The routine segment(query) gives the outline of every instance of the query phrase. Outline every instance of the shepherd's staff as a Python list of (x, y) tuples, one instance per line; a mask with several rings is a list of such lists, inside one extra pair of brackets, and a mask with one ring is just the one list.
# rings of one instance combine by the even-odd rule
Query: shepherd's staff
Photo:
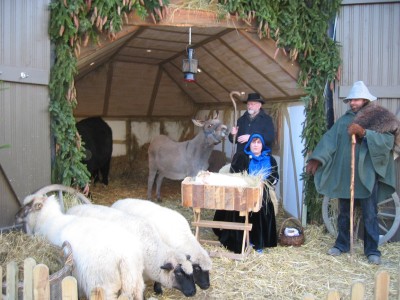
[(351, 172), (350, 193), (350, 258), (352, 263), (353, 261), (353, 256), (354, 252), (353, 245), (353, 227), (354, 219), (353, 221), (354, 209), (354, 187), (355, 167), (355, 149), (356, 141), (355, 134), (352, 134), (351, 138), (352, 142), (351, 149)]
[[(241, 93), (237, 91), (233, 91), (230, 93), (230, 97), (234, 107), (234, 113), (233, 126), (236, 127), (237, 127), (237, 109), (235, 100), (233, 96), (236, 95), (239, 97), (241, 96)], [(233, 137), (233, 142), (231, 156), (231, 162), (235, 151), (236, 141), (236, 134), (234, 134)]]

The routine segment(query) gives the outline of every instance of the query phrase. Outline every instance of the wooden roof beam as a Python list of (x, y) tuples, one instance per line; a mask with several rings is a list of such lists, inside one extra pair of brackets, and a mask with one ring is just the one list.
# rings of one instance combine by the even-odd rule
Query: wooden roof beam
[(277, 84), (271, 80), (271, 79), (258, 69), (258, 67), (256, 66), (242, 55), (236, 51), (227, 43), (222, 39), (219, 39), (220, 42), (238, 57), (242, 60), (249, 66), (257, 73), (266, 80), (273, 86), (281, 93), (284, 95), (288, 96), (288, 94)]
[[(195, 81), (194, 84), (195, 84), (200, 88), (212, 98), (213, 98), (218, 102), (219, 102), (221, 101), (217, 98), (206, 89), (200, 84), (199, 85), (198, 81)], [(173, 62), (171, 62), (169, 63), (177, 69), (181, 71), (181, 69)], [(193, 101), (196, 103), (198, 103), (195, 100)], [(185, 93), (186, 94), (187, 94), (186, 90)], [(192, 82), (191, 84), (193, 84)], [(179, 83), (178, 84), (179, 86)]]
[(138, 30), (140, 26), (124, 25), (121, 31), (117, 33), (113, 41), (110, 40), (106, 33), (101, 34), (98, 39), (100, 43), (95, 43), (91, 42), (85, 47), (81, 46), (81, 51), (78, 62), (78, 67), (86, 61), (84, 60), (90, 59), (90, 56), (95, 53), (100, 51), (101, 49), (109, 47), (111, 43), (115, 46), (120, 44), (117, 42), (122, 42), (126, 39), (130, 40), (129, 35)]
[[(196, 105), (195, 99), (192, 98), (190, 94), (187, 94), (187, 93), (177, 81), (168, 71), (165, 67), (164, 65), (162, 66), (160, 66), (160, 67), (171, 80), (176, 84), (178, 88), (190, 98), (192, 102), (194, 107), (196, 107), (197, 103)], [(194, 111), (191, 113), (194, 114)]]
[(128, 14), (128, 25), (151, 26), (166, 26), (189, 27), (219, 27), (237, 29), (241, 29), (245, 28), (249, 29), (256, 30), (256, 22), (250, 26), (235, 16), (227, 14), (225, 19), (221, 20), (217, 13), (198, 9), (188, 9), (173, 7), (172, 3), (177, 1), (172, 0), (170, 4), (166, 9), (166, 16), (160, 21), (155, 24), (150, 16), (143, 19), (135, 12)]
[[(247, 85), (250, 89), (256, 92), (258, 92), (256, 88), (249, 83), (246, 79), (240, 76), (226, 64), (222, 61), (215, 55), (209, 50), (205, 47), (201, 48), (203, 49), (211, 56), (220, 63), (227, 69), (228, 69), (230, 73), (236, 77), (241, 81)], [(231, 49), (230, 49), (231, 51), (233, 50)], [(236, 53), (235, 51), (234, 53)]]
[(147, 114), (148, 117), (152, 115), (154, 108), (156, 98), (161, 79), (162, 74), (162, 70), (159, 66), (158, 71), (156, 77), (156, 79), (153, 86), (150, 102), (148, 107)]
[[(212, 36), (209, 38), (203, 40), (203, 41), (191, 46), (192, 49), (195, 49), (200, 47), (230, 32), (233, 29), (228, 29), (221, 31), (219, 34)], [(162, 64), (165, 64), (181, 56), (186, 56), (186, 50), (179, 52), (175, 55), (170, 57), (170, 58), (165, 60)]]
[(247, 32), (242, 30), (238, 32), (261, 51), (267, 55), (270, 59), (275, 61), (282, 69), (284, 71), (292, 78), (297, 81), (298, 77), (299, 69), (297, 62), (290, 61), (288, 57), (280, 55), (275, 56), (276, 47), (275, 45), (275, 41), (271, 39), (264, 39), (262, 40), (258, 39), (254, 39), (254, 35)]

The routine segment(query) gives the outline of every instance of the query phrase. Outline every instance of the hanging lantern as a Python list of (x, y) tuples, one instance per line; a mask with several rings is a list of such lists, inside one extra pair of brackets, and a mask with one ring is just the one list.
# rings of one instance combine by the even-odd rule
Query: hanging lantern
[(184, 74), (184, 81), (187, 82), (196, 82), (195, 75), (197, 73), (198, 67), (198, 60), (194, 58), (194, 49), (190, 48), (191, 42), (191, 28), (189, 28), (189, 45), (187, 49), (188, 58), (187, 59), (183, 59), (183, 63), (182, 70)]
[(184, 59), (183, 61), (183, 65), (182, 69), (184, 74), (184, 81), (187, 82), (195, 82), (195, 74), (197, 73), (198, 65), (198, 60), (193, 58), (194, 50), (195, 49), (189, 48), (188, 49), (188, 59)]

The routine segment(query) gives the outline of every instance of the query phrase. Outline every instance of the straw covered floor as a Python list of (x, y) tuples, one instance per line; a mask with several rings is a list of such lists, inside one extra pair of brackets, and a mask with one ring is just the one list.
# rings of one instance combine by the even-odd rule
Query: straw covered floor
[[(300, 247), (279, 247), (266, 249), (262, 255), (254, 251), (243, 261), (237, 261), (224, 258), (212, 258), (213, 266), (210, 276), (211, 280), (211, 287), (207, 290), (197, 289), (197, 294), (191, 299), (301, 299), (307, 293), (313, 294), (318, 299), (324, 299), (330, 289), (338, 290), (345, 299), (350, 299), (350, 289), (353, 282), (362, 282), (366, 288), (366, 299), (373, 299), (373, 288), (376, 271), (381, 270), (387, 270), (391, 275), (390, 299), (397, 299), (397, 289), (399, 272), (400, 252), (400, 243), (387, 243), (380, 247), (382, 254), (382, 265), (378, 266), (370, 265), (364, 255), (362, 241), (356, 241), (355, 246), (355, 252), (352, 264), (348, 254), (337, 257), (328, 256), (326, 252), (334, 244), (334, 238), (327, 233), (323, 225), (308, 225), (305, 229), (305, 243)], [(119, 199), (126, 198), (138, 198), (145, 199), (147, 191), (147, 169), (143, 166), (137, 166), (127, 170), (127, 162), (113, 158), (110, 184), (106, 187), (98, 185), (92, 187), (92, 200), (96, 203), (108, 205)], [(181, 207), (181, 182), (165, 179), (161, 188), (162, 205), (177, 210), (187, 218), (190, 223), (193, 219), (192, 209)], [(146, 293), (146, 298), (160, 299), (185, 299), (184, 295), (175, 290), (165, 289), (162, 296), (156, 295), (152, 292), (151, 284), (147, 286)], [(201, 229), (201, 238), (216, 239), (211, 230), (207, 229)], [(212, 219), (214, 211), (210, 210), (203, 210), (202, 219)], [(280, 210), (277, 216), (277, 230), (286, 218)], [(221, 247), (203, 245), (208, 250), (217, 250)], [(118, 166), (123, 166), (124, 173), (120, 175)]]
[[(351, 285), (355, 282), (362, 282), (366, 288), (366, 299), (373, 299), (375, 274), (379, 270), (385, 270), (389, 272), (391, 277), (390, 290), (390, 299), (399, 299), (397, 293), (400, 268), (400, 242), (383, 244), (380, 248), (382, 252), (382, 266), (369, 265), (363, 253), (362, 241), (355, 242), (355, 252), (352, 263), (348, 254), (337, 257), (328, 256), (326, 252), (334, 244), (334, 238), (327, 233), (323, 225), (308, 225), (305, 229), (305, 243), (300, 247), (285, 247), (281, 246), (267, 249), (261, 254), (254, 251), (243, 261), (237, 261), (226, 258), (212, 258), (213, 267), (210, 273), (211, 286), (207, 291), (197, 288), (197, 292), (193, 299), (300, 299), (307, 294), (312, 294), (318, 299), (325, 299), (330, 288), (339, 291), (343, 299), (350, 299), (350, 293)], [(135, 198), (146, 199), (147, 189), (147, 168), (143, 159), (143, 166), (132, 166), (126, 158), (113, 158), (109, 185), (105, 186), (100, 184), (92, 185), (90, 198), (95, 204), (110, 205), (118, 199), (129, 198)], [(185, 216), (189, 223), (193, 220), (193, 213), (191, 208), (184, 208), (181, 204), (181, 182), (165, 179), (161, 189), (161, 195), (163, 200), (160, 204), (178, 211)], [(155, 295), (152, 290), (152, 284), (148, 283), (145, 294), (146, 299), (186, 299), (180, 291), (163, 288), (163, 295)], [(25, 245), (19, 246), (10, 244), (10, 248), (25, 255), (22, 260), (30, 255), (18, 249), (31, 248), (33, 252), (42, 247), (39, 241), (29, 242), (24, 241)], [(210, 229), (201, 229), (201, 238), (217, 239)], [(286, 217), (281, 209), (277, 215), (277, 227), (278, 231)], [(201, 219), (212, 219), (214, 211), (210, 210), (203, 210)], [(6, 257), (2, 239), (0, 251), (0, 259)], [(204, 245), (207, 250), (226, 250), (219, 247)], [(25, 237), (18, 237), (16, 243)]]

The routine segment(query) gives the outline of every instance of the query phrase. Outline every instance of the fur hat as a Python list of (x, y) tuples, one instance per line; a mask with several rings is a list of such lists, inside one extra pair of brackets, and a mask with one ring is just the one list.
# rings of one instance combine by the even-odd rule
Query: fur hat
[(256, 93), (249, 93), (247, 99), (243, 102), (247, 103), (248, 101), (252, 101), (259, 102), (263, 104), (265, 103), (265, 101), (261, 96), (260, 94)]
[(366, 86), (363, 81), (358, 81), (353, 84), (353, 85), (348, 96), (344, 99), (344, 103), (348, 103), (350, 99), (365, 99), (370, 101), (374, 101), (378, 99), (377, 98), (371, 94)]

